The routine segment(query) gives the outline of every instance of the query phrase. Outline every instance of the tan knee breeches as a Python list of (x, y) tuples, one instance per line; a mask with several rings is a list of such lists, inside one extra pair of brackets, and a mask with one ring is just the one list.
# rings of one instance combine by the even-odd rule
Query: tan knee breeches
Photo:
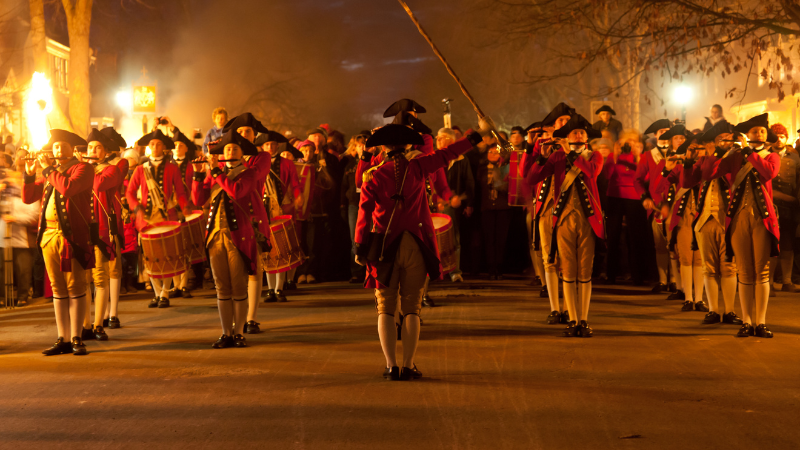
[(426, 285), (427, 273), (424, 260), (418, 245), (413, 236), (404, 231), (395, 259), (393, 271), (389, 287), (375, 290), (377, 313), (393, 315), (397, 309), (398, 297), (399, 297), (401, 311), (404, 315), (411, 314), (420, 314), (423, 293)]
[(769, 282), (769, 268), (771, 236), (764, 224), (762, 219), (755, 215), (751, 204), (740, 209), (730, 223), (731, 231), (731, 242), (736, 261), (736, 265), (739, 282), (745, 284), (760, 284)]
[(241, 300), (247, 297), (247, 272), (244, 261), (238, 249), (234, 244), (228, 231), (224, 230), (216, 233), (212, 238), (208, 247), (209, 260), (219, 300)]
[(557, 242), (562, 272), (562, 277), (565, 282), (586, 282), (591, 281), (593, 265), (595, 242), (595, 235), (587, 219), (580, 213), (573, 211), (560, 219), (557, 232)]
[[(71, 297), (76, 298), (85, 295), (87, 286), (86, 281), (86, 272), (80, 264), (73, 258), (71, 261), (71, 272), (62, 272), (60, 267), (61, 253), (67, 242), (58, 231), (58, 235), (48, 239), (42, 239), (46, 244), (42, 247), (44, 263), (49, 276), (54, 298), (63, 299)], [(44, 233), (55, 233), (57, 232), (48, 230)]]
[(547, 207), (543, 210), (538, 222), (539, 230), (539, 234), (541, 242), (541, 252), (543, 260), (544, 271), (553, 273), (557, 272), (558, 262), (557, 258), (553, 264), (548, 261), (551, 251), (552, 234), (553, 230), (552, 221), (552, 208), (548, 202)]
[(708, 277), (714, 277), (719, 276), (723, 278), (731, 277), (735, 275), (736, 268), (734, 263), (725, 261), (726, 248), (725, 235), (725, 231), (721, 224), (713, 217), (707, 220), (696, 234), (700, 254), (702, 259), (704, 275)]
[(675, 249), (681, 266), (700, 266), (702, 263), (700, 251), (692, 251), (693, 232), (690, 221), (683, 219), (673, 232), (677, 232), (677, 236)]
[(655, 245), (655, 249), (656, 253), (661, 254), (668, 253), (668, 242), (667, 238), (663, 232), (663, 223), (658, 223), (654, 218), (651, 222), (652, 231), (654, 239)]

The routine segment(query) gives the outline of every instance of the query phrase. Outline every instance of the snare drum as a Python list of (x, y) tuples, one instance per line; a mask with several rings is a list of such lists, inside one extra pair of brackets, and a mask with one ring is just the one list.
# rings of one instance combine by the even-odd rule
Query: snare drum
[(265, 271), (269, 273), (278, 273), (285, 272), (297, 267), (303, 263), (306, 258), (301, 248), (292, 217), (288, 215), (282, 215), (274, 218), (270, 223), (270, 235), (272, 247), (269, 253), (262, 253), (263, 262)]
[(206, 261), (205, 240), (205, 234), (203, 225), (201, 221), (203, 214), (203, 210), (197, 210), (186, 216), (185, 221), (181, 226), (184, 243), (190, 264), (197, 264)]
[(442, 274), (446, 274), (456, 269), (457, 265), (456, 256), (456, 246), (455, 235), (451, 219), (448, 215), (436, 213), (431, 214), (435, 231), (439, 253), (440, 263), (442, 267)]
[(177, 222), (160, 222), (144, 227), (141, 232), (141, 243), (144, 256), (144, 266), (150, 277), (157, 278), (169, 278), (181, 274), (186, 271), (187, 260), (181, 224)]

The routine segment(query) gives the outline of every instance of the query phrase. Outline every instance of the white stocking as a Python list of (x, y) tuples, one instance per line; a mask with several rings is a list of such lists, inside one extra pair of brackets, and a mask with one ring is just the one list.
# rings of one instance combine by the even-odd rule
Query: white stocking
[(70, 303), (68, 298), (55, 298), (54, 296), (53, 300), (56, 322), (58, 337), (63, 338), (68, 341), (72, 338), (68, 334), (70, 326)]
[(174, 276), (172, 277), (172, 281), (174, 285), (177, 290), (180, 290), (182, 286), (182, 278), (186, 273), (185, 271), (183, 274)]
[[(248, 321), (250, 320), (254, 321), (256, 320), (262, 288), (262, 280), (260, 274), (256, 277), (248, 277), (248, 295), (246, 304), (248, 308), (245, 315)], [(236, 325), (238, 329), (239, 324), (237, 321)], [(244, 322), (242, 322), (242, 326), (244, 326)]]
[(766, 324), (766, 317), (767, 307), (769, 300), (769, 295), (771, 283), (761, 283), (755, 285), (755, 296), (756, 324)]
[(96, 287), (95, 313), (94, 327), (102, 326), (104, 317), (107, 309), (107, 306), (109, 290), (108, 286), (103, 287)]
[(73, 337), (82, 337), (83, 319), (85, 315), (86, 302), (83, 296), (79, 298), (69, 298), (70, 331)]
[(703, 270), (702, 266), (693, 266), (693, 286), (695, 293), (694, 298), (697, 303), (703, 300), (703, 292), (704, 288), (703, 277)]
[(591, 281), (585, 283), (577, 282), (577, 288), (578, 296), (580, 303), (580, 312), (581, 314), (580, 319), (588, 322), (588, 316), (592, 290), (592, 285)]
[(153, 288), (153, 292), (155, 297), (159, 297), (161, 296), (162, 288), (163, 284), (161, 279), (153, 277), (151, 277), (150, 280)]
[(393, 316), (386, 314), (380, 314), (378, 317), (378, 330), (381, 346), (385, 356), (387, 367), (391, 368), (397, 366), (396, 357), (397, 335), (397, 330), (395, 324), (395, 319)]
[(233, 300), (234, 324), (234, 329), (233, 331), (234, 335), (239, 334), (243, 334), (245, 324), (248, 313), (248, 304), (247, 299), (243, 299), (239, 300)]
[(267, 276), (268, 288), (271, 290), (275, 290), (275, 287), (277, 283), (276, 279), (277, 277), (277, 273), (267, 273), (266, 276)]
[(404, 315), (404, 320), (402, 333), (403, 337), (403, 367), (414, 368), (414, 358), (418, 344), (420, 332), (420, 317), (416, 314)]
[(91, 288), (91, 284), (87, 284), (86, 295), (80, 298), (85, 303), (83, 308), (84, 316), (82, 316), (82, 321), (83, 328), (90, 329), (92, 328), (91, 314), (92, 292)]
[(725, 309), (725, 313), (735, 312), (735, 307), (734, 305), (737, 288), (737, 280), (735, 275), (730, 277), (725, 277), (721, 279), (721, 287), (723, 300)]
[(118, 317), (118, 307), (120, 292), (121, 280), (112, 278), (110, 280), (110, 291), (109, 296), (110, 302), (108, 311), (107, 316)]
[[(544, 281), (548, 291), (548, 295), (550, 303), (551, 311), (555, 311), (562, 312), (561, 308), (559, 307), (558, 288), (558, 276), (557, 272), (553, 271), (546, 271), (545, 274)], [(571, 318), (574, 316), (570, 316)]]
[(685, 296), (685, 300), (694, 302), (692, 285), (693, 279), (693, 273), (692, 266), (688, 266), (680, 265), (680, 275), (681, 283)]
[(228, 336), (232, 336), (232, 328), (234, 312), (233, 311), (233, 301), (229, 299), (225, 300), (220, 300), (218, 299), (217, 303), (223, 334)]
[(275, 290), (278, 291), (282, 291), (286, 280), (286, 272), (283, 272), (276, 274), (276, 281)]
[(755, 298), (755, 286), (746, 284), (739, 283), (739, 296), (742, 309), (742, 317), (743, 323), (752, 325), (754, 310)]
[(675, 283), (677, 289), (683, 291), (683, 287), (682, 278), (680, 274), (679, 265), (679, 260), (670, 258), (671, 277)]
[[(562, 286), (564, 294), (564, 301), (566, 305), (569, 316), (570, 321), (578, 321), (579, 314), (578, 313), (576, 304), (577, 290), (576, 283), (575, 281), (571, 282), (564, 281)], [(548, 286), (548, 292), (551, 290)]]
[[(716, 276), (704, 276), (704, 283), (706, 292), (709, 302), (709, 308), (710, 312), (715, 312), (720, 313), (719, 308), (719, 283)], [(721, 313), (724, 314), (724, 311)]]
[(173, 278), (167, 278), (162, 280), (162, 284), (161, 297), (169, 299), (169, 290), (171, 289), (173, 280), (171, 279)]

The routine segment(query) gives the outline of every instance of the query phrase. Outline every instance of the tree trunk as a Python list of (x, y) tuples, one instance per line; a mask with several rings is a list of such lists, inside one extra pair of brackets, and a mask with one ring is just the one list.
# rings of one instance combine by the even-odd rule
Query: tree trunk
[(70, 44), (70, 58), (68, 76), (69, 102), (69, 116), (75, 133), (84, 137), (88, 135), (90, 120), (90, 112), (91, 98), (89, 68), (90, 64), (90, 49), (89, 40), (92, 11), (92, 0), (62, 0), (66, 15)]
[(47, 73), (47, 61), (46, 44), (45, 21), (43, 0), (29, 0), (30, 16), (30, 33), (33, 57), (34, 62), (33, 71), (38, 72)]

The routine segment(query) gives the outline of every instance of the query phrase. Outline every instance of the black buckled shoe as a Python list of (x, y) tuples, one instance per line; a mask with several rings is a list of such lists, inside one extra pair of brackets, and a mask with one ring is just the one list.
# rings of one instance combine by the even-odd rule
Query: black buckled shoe
[(671, 294), (667, 297), (667, 300), (685, 300), (685, 294), (682, 290), (677, 290), (677, 291)]
[(560, 323), (563, 324), (569, 324), (570, 320), (568, 311), (563, 311), (561, 314), (560, 319)]
[(159, 303), (159, 297), (155, 297), (155, 298), (151, 300), (148, 306), (150, 308), (157, 308)]
[(248, 346), (245, 337), (241, 334), (237, 334), (233, 336), (233, 345), (238, 348), (243, 348)]
[(583, 320), (581, 320), (578, 329), (578, 335), (581, 337), (585, 338), (592, 337), (593, 333), (593, 329), (589, 327), (587, 321)]
[(169, 298), (163, 297), (161, 297), (158, 303), (158, 308), (166, 308), (170, 306), (170, 302)]
[(676, 283), (669, 283), (667, 287), (667, 289), (668, 291), (673, 293), (677, 292), (677, 290)]
[(755, 332), (754, 328), (751, 324), (745, 323), (740, 327), (740, 328), (736, 335), (736, 337), (745, 337), (754, 336)]
[(569, 322), (568, 326), (563, 332), (564, 336), (569, 337), (576, 337), (578, 332), (578, 325), (576, 321), (573, 321)]
[(260, 323), (251, 320), (251, 321), (246, 322), (244, 329), (245, 333), (250, 334), (256, 334), (260, 333), (260, 326), (259, 328)]
[(193, 296), (191, 294), (190, 290), (187, 288), (183, 288), (180, 290), (182, 298), (192, 298)]
[(560, 321), (561, 316), (559, 312), (557, 311), (553, 311), (547, 316), (546, 323), (549, 324), (558, 324)]
[(694, 309), (694, 303), (691, 301), (687, 301), (689, 300), (685, 301), (684, 301), (681, 311), (686, 312), (695, 310)]
[(121, 327), (121, 324), (119, 318), (115, 316), (114, 316), (109, 319), (108, 324), (108, 328), (113, 329), (117, 329)]
[(655, 294), (664, 292), (668, 290), (668, 286), (660, 282), (654, 286), (651, 291), (651, 293)]
[(96, 326), (94, 329), (94, 338), (97, 340), (102, 341), (106, 341), (108, 340), (108, 336), (107, 334), (102, 326)]
[(80, 336), (82, 340), (91, 340), (95, 339), (95, 335), (92, 329), (83, 328)]
[(429, 307), (434, 307), (436, 306), (434, 301), (426, 294), (423, 297), (422, 306)]
[(72, 338), (71, 345), (73, 355), (87, 355), (87, 350), (81, 338), (77, 336)]
[(695, 311), (705, 312), (709, 312), (709, 309), (706, 303), (702, 300), (695, 302), (694, 308), (695, 306)]
[(730, 324), (740, 325), (743, 323), (742, 319), (737, 316), (735, 312), (730, 312), (723, 315), (722, 320), (723, 323)]
[(547, 298), (549, 297), (548, 290), (546, 285), (544, 285), (540, 291), (539, 296), (541, 298)]
[(716, 312), (711, 311), (706, 314), (702, 323), (705, 324), (715, 324), (720, 323), (721, 319), (720, 315)]
[(55, 343), (52, 347), (42, 351), (42, 355), (49, 356), (72, 353), (72, 347), (69, 342), (65, 342), (63, 338), (59, 337)]
[(104, 319), (102, 323), (102, 325), (104, 328), (108, 328), (110, 325), (110, 319)]
[(769, 330), (765, 324), (760, 324), (755, 327), (755, 336), (763, 338), (771, 338), (773, 337), (773, 333)]
[(212, 343), (212, 348), (218, 349), (223, 348), (228, 348), (234, 346), (234, 341), (233, 337), (223, 334), (213, 345)]
[(400, 380), (400, 371), (399, 367), (395, 366), (391, 368), (386, 367), (383, 376), (384, 378), (389, 380), (396, 381)]
[(287, 302), (287, 298), (286, 297), (283, 293), (283, 291), (280, 291), (276, 290), (274, 295), (275, 295), (277, 302)]
[(418, 379), (422, 377), (422, 373), (416, 368), (415, 364), (413, 368), (403, 367), (400, 371), (399, 380), (406, 381), (414, 379)]
[(268, 289), (267, 292), (266, 296), (264, 300), (265, 303), (277, 302), (277, 297), (274, 290), (272, 289)]

